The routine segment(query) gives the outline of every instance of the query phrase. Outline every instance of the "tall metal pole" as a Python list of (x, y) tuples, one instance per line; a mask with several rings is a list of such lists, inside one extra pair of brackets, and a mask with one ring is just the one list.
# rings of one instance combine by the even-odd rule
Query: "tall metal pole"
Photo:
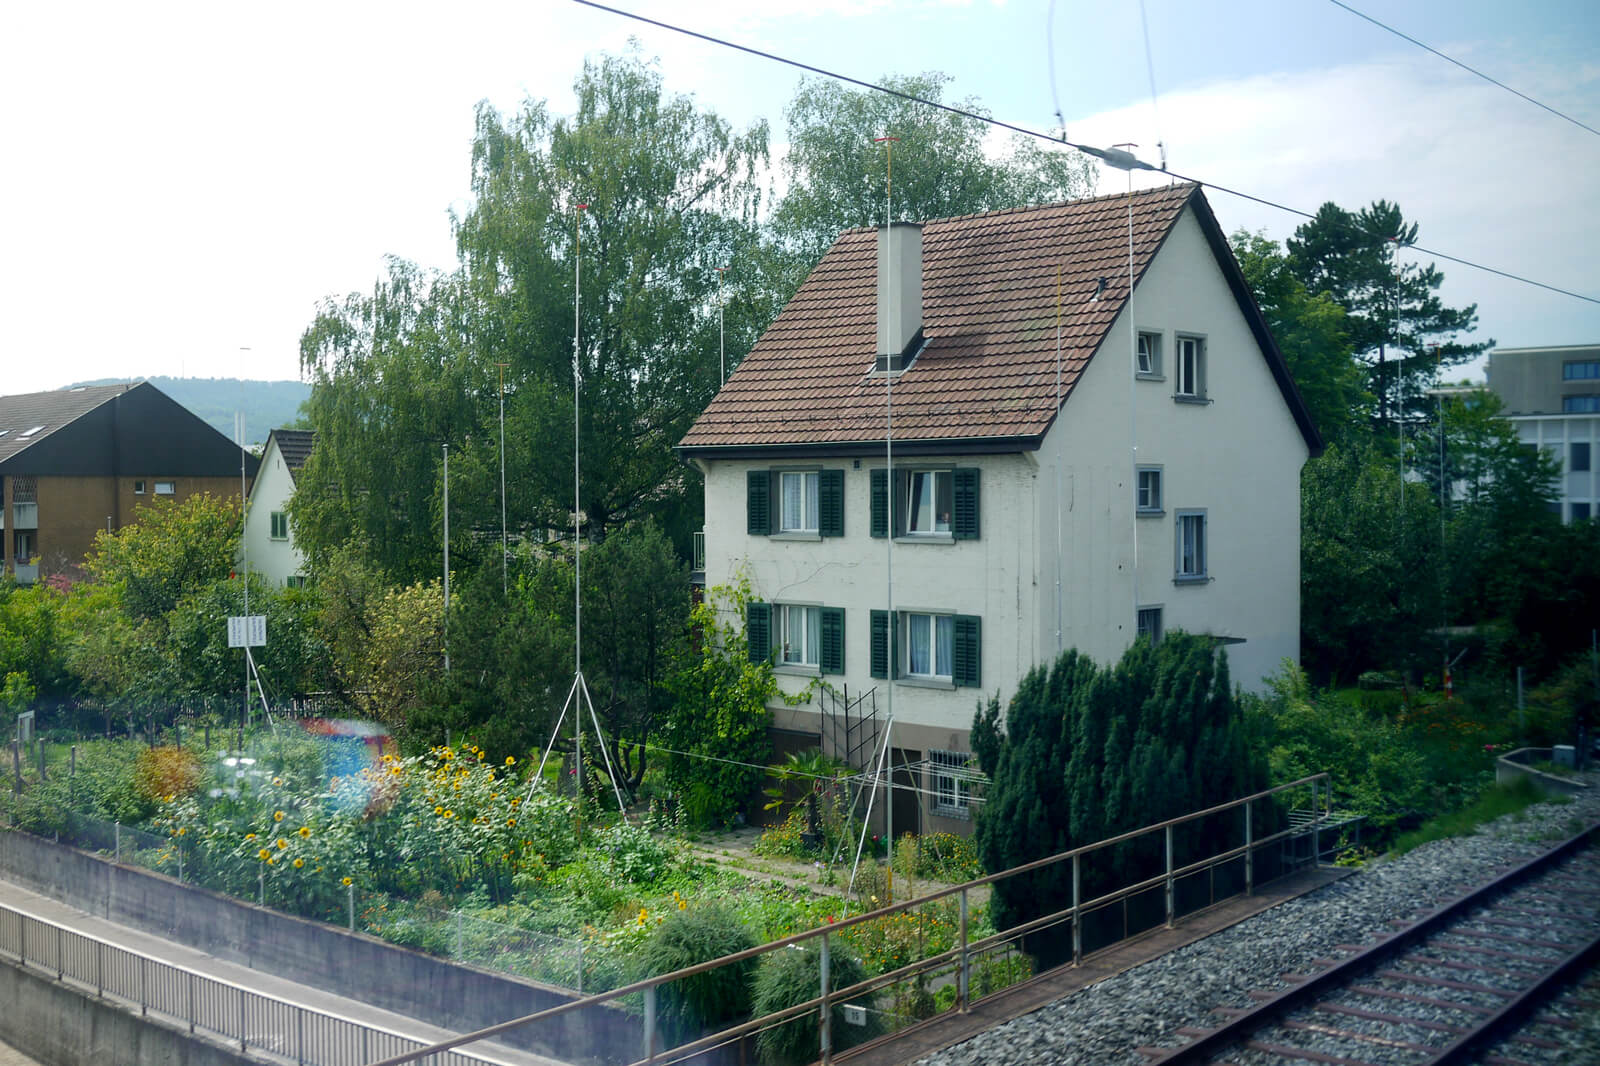
[(450, 661), (448, 629), (450, 602), (449, 525), (449, 478), (448, 461), (449, 451), (447, 442), (443, 446), (443, 597), (444, 605), (443, 624), (444, 646), (444, 664), (446, 672), (450, 672)]
[(727, 376), (726, 369), (725, 346), (724, 311), (723, 281), (727, 266), (717, 267), (719, 283), (718, 288), (719, 334), (719, 351), (720, 383), (725, 384)]
[[(885, 796), (886, 838), (888, 858), (888, 881), (891, 903), (893, 899), (893, 861), (894, 857), (892, 732), (894, 723), (894, 682), (897, 651), (894, 640), (895, 629), (893, 568), (894, 516), (895, 489), (892, 452), (892, 392), (894, 351), (887, 351), (885, 357), (886, 410), (886, 533), (887, 659), (887, 713), (884, 754), (888, 767)], [(894, 268), (894, 246), (892, 240), (892, 146), (900, 138), (887, 135), (876, 140), (886, 146), (886, 191), (885, 236), (888, 258), (888, 315), (891, 326), (895, 321), (895, 299), (897, 284)], [(885, 336), (892, 339), (892, 328)]]
[(1054, 420), (1060, 416), (1062, 401), (1062, 334), (1061, 330), (1062, 308), (1062, 265), (1058, 262), (1057, 275), (1056, 355), (1055, 380), (1055, 399), (1056, 409), (1052, 424), (1057, 440), (1055, 463), (1055, 552), (1056, 648), (1058, 660), (1063, 652), (1062, 559), (1062, 495), (1061, 484), (1063, 455), (1062, 450), (1063, 434), (1054, 427)]
[[(576, 205), (575, 217), (573, 377), (574, 381), (574, 554), (575, 684), (582, 688), (581, 647), (581, 498), (579, 428), (579, 407), (581, 387), (580, 347), (581, 251), (581, 212), (589, 206), (585, 203)], [(581, 707), (575, 705), (574, 722), (574, 741), (575, 799), (581, 813), (582, 805)]]
[[(1130, 355), (1129, 382), (1130, 454), (1131, 460), (1130, 485), (1133, 491), (1127, 494), (1127, 504), (1130, 508), (1132, 556), (1131, 570), (1132, 590), (1132, 619), (1136, 637), (1139, 605), (1138, 572), (1139, 568), (1137, 487), (1138, 481), (1137, 415), (1136, 411), (1138, 362), (1138, 333), (1134, 313), (1134, 240), (1131, 179), (1132, 171), (1131, 167), (1127, 171), (1127, 217), (1129, 290), (1125, 309), (1130, 335)], [(1137, 144), (1125, 143), (1112, 147), (1133, 149)]]
[(499, 411), (500, 445), (500, 486), (502, 521), (502, 574), (503, 596), (508, 590), (507, 563), (507, 525), (504, 403), (504, 370), (509, 364), (499, 361), (496, 365), (499, 371)]

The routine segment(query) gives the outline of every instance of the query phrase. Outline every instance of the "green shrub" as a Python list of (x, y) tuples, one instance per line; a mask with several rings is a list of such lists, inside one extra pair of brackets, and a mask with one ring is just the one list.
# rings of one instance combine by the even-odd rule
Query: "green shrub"
[(1565, 803), (1572, 802), (1567, 798), (1548, 799), (1526, 776), (1510, 783), (1493, 785), (1483, 791), (1474, 803), (1431, 820), (1416, 830), (1402, 835), (1397, 839), (1393, 849), (1396, 854), (1404, 854), (1424, 844), (1451, 837), (1464, 836), (1474, 832), (1478, 826), (1508, 814), (1516, 813), (1531, 805), (1543, 802)]
[[(754, 979), (753, 998), (754, 1015), (760, 1017), (815, 998), (820, 994), (820, 944), (815, 939), (799, 947), (769, 952), (762, 957)], [(772, 1066), (803, 1066), (816, 1060), (820, 1052), (817, 1015), (808, 1013), (760, 1031), (755, 1041), (759, 1060)], [(860, 1026), (845, 1023), (842, 1004), (835, 1003), (832, 1012), (833, 1050), (840, 1051), (878, 1035), (882, 1027), (868, 1000), (855, 1000), (857, 1004), (868, 1007), (868, 1025)], [(830, 953), (830, 988), (845, 988), (866, 979), (865, 969), (856, 958), (833, 943)]]
[[(669, 973), (754, 947), (757, 941), (730, 907), (720, 903), (673, 910), (654, 929), (638, 957), (645, 976)], [(756, 960), (748, 959), (660, 986), (658, 993), (657, 1018), (670, 1047), (686, 1042), (705, 1028), (748, 1015), (750, 1007), (750, 982)]]

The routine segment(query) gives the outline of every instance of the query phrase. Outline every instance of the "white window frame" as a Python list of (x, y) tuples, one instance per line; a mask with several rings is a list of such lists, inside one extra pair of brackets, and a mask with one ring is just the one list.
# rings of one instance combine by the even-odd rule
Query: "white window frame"
[(970, 781), (968, 774), (972, 756), (966, 753), (937, 749), (929, 749), (930, 776), (933, 795), (933, 812), (939, 816), (970, 819)]
[[(1176, 512), (1175, 553), (1175, 581), (1180, 583), (1209, 581), (1207, 512), (1202, 509), (1189, 509)], [(1192, 531), (1197, 531), (1197, 542), (1191, 546), (1185, 544)]]
[(815, 605), (795, 604), (773, 604), (778, 617), (778, 665), (783, 666), (820, 669), (821, 627), (821, 607)]
[[(820, 470), (803, 471), (779, 471), (779, 531), (783, 533), (802, 533), (817, 534), (819, 530), (819, 498)], [(790, 508), (790, 484), (799, 483), (798, 515)]]
[(142, 495), (146, 494), (146, 480), (141, 479), (133, 481), (133, 491), (135, 495)]
[[(902, 658), (900, 677), (910, 679), (953, 683), (954, 635), (954, 614), (919, 611), (904, 611), (901, 615), (903, 630), (900, 653)], [(927, 669), (921, 672), (913, 669), (912, 650), (918, 620), (925, 620), (929, 642)], [(941, 627), (944, 631), (943, 649), (945, 661), (940, 661), (941, 646), (940, 635)]]
[[(953, 535), (952, 519), (954, 506), (953, 468), (932, 468), (909, 470), (905, 482), (906, 496), (904, 503), (905, 536), (938, 536), (945, 537)], [(914, 503), (919, 497), (919, 493), (931, 489), (931, 494), (922, 515)], [(941, 496), (950, 508), (941, 514), (939, 510)]]
[(1206, 399), (1206, 340), (1204, 336), (1193, 334), (1178, 334), (1175, 344), (1174, 365), (1175, 399), (1197, 401)]
[(161, 481), (154, 481), (153, 489), (155, 495), (176, 495), (176, 482), (171, 480)]
[[(1144, 465), (1136, 468), (1136, 509), (1140, 516), (1157, 516), (1164, 513), (1164, 481), (1163, 468), (1158, 465)], [(1146, 493), (1147, 479), (1153, 483), (1153, 493)]]
[(1136, 349), (1136, 375), (1141, 378), (1158, 380), (1162, 378), (1161, 342), (1163, 334), (1159, 331), (1141, 330), (1137, 332)]
[[(1139, 606), (1136, 611), (1136, 636), (1150, 636), (1152, 644), (1160, 642), (1164, 629), (1164, 605), (1157, 604)], [(1148, 618), (1153, 623), (1147, 627), (1145, 623)]]

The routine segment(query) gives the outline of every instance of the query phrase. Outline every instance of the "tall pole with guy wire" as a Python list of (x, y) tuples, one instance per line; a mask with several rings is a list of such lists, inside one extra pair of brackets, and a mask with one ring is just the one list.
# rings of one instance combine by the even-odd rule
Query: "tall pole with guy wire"
[(507, 560), (508, 552), (505, 447), (504, 394), (504, 370), (510, 364), (503, 362), (496, 362), (499, 373), (499, 418), (500, 440), (500, 488), (502, 520), (502, 576), (503, 596), (508, 592)]

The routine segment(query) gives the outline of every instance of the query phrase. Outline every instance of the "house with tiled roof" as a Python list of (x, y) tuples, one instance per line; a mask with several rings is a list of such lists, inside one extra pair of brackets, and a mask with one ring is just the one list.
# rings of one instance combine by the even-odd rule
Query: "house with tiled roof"
[[(682, 440), (680, 452), (705, 474), (705, 583), (750, 582), (748, 629), (754, 654), (772, 654), (786, 692), (812, 691), (809, 703), (774, 706), (776, 729), (862, 764), (893, 704), (895, 759), (932, 800), (923, 814), (962, 817), (967, 799), (959, 773), (976, 704), (997, 693), (1007, 700), (1024, 674), (1072, 647), (1111, 663), (1139, 636), (1176, 629), (1210, 634), (1226, 647), (1233, 680), (1251, 689), (1299, 651), (1299, 472), (1321, 441), (1204, 195), (1196, 185), (1178, 184), (1159, 190), (843, 233)], [(897, 830), (918, 817), (912, 789), (907, 811), (895, 810)]]
[(311, 454), (315, 443), (315, 432), (278, 427), (270, 432), (262, 453), (260, 470), (250, 492), (240, 550), (240, 567), (265, 576), (276, 587), (303, 585), (305, 580), (305, 561), (303, 553), (295, 544), (287, 507), (299, 472)]
[(75, 574), (99, 530), (116, 530), (136, 519), (139, 507), (157, 499), (183, 500), (197, 493), (237, 497), (241, 492), (241, 476), (254, 477), (256, 458), (247, 455), (242, 469), (239, 448), (205, 422), (147, 382), (93, 386), (0, 397), (0, 568), (22, 584), (55, 574)]

